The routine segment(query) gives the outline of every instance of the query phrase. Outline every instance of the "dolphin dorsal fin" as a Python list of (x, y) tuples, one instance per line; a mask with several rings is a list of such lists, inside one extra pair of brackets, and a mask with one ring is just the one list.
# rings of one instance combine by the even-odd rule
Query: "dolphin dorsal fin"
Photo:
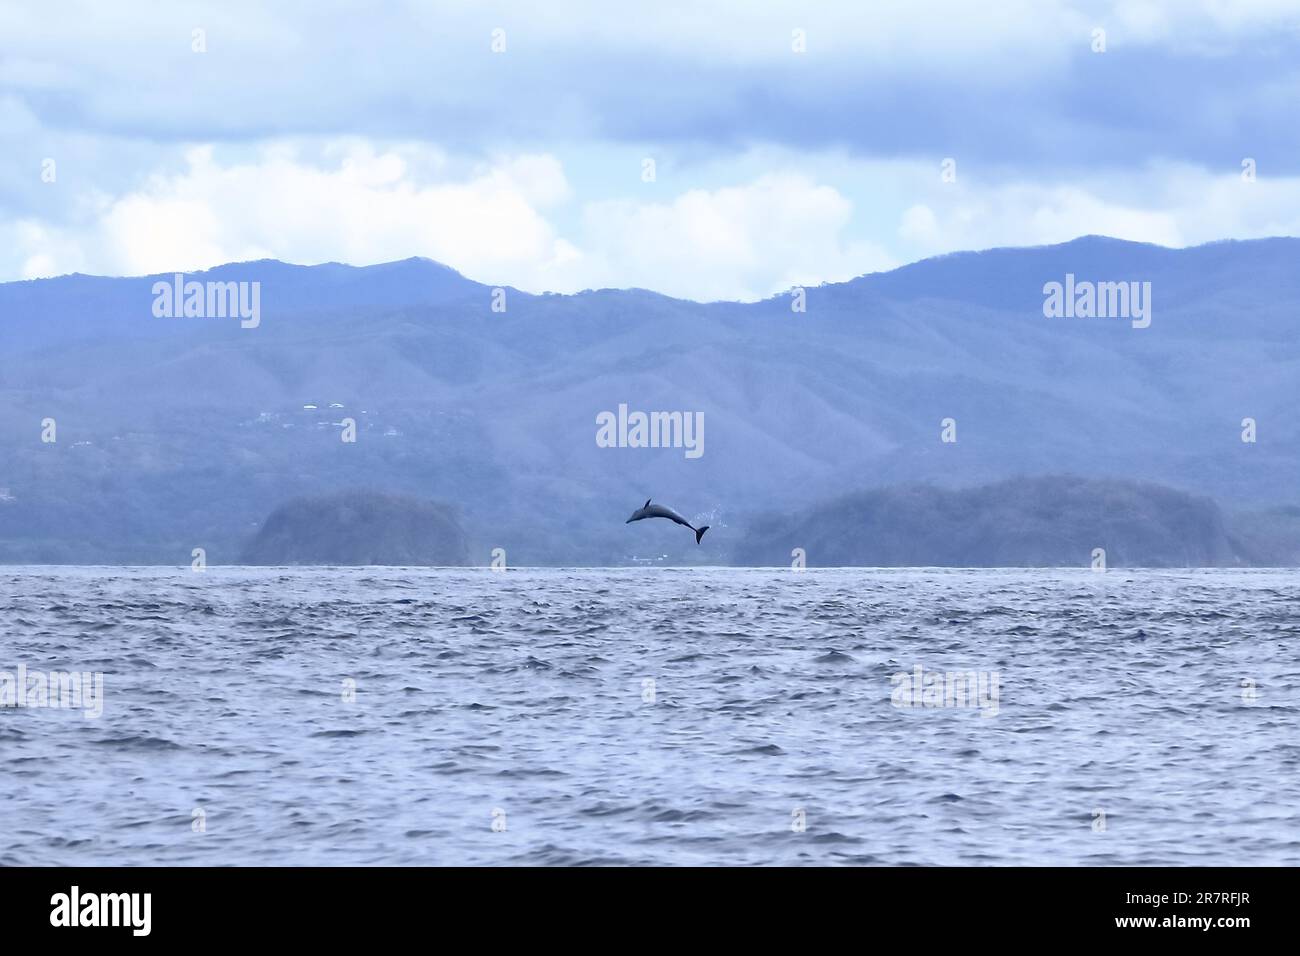
[(652, 499), (647, 499), (643, 508), (648, 508), (650, 505)]

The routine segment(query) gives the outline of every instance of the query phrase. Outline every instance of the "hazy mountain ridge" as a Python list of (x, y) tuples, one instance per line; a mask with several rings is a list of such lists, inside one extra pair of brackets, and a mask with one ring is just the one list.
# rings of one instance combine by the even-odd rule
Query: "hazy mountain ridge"
[(295, 499), (276, 508), (242, 555), (241, 563), (257, 565), (400, 566), (463, 566), (469, 563), (466, 535), (451, 507), (411, 497), (354, 490), (332, 494)]
[(923, 485), (896, 486), (853, 493), (796, 515), (759, 521), (738, 545), (736, 563), (765, 566), (790, 565), (794, 548), (802, 549), (807, 566), (1084, 567), (1092, 565), (1096, 548), (1103, 550), (1102, 567), (1174, 567), (1237, 566), (1249, 563), (1249, 557), (1228, 533), (1222, 513), (1212, 500), (1161, 486), (1131, 482), (1082, 479), (1073, 475), (1015, 479), (974, 488), (952, 490)]
[[(224, 266), (205, 275), (263, 283), (261, 325), (245, 330), (233, 319), (153, 318), (152, 280), (73, 277), (0, 285), (0, 481), (13, 501), (0, 501), (0, 561), (187, 562), (192, 547), (206, 547), (211, 562), (234, 561), (272, 509), (295, 497), (363, 487), (448, 502), (459, 508), (473, 541), (470, 562), (485, 565), (492, 547), (505, 547), (511, 564), (603, 564), (654, 554), (675, 561), (726, 562), (743, 532), (762, 514), (798, 512), (859, 489), (918, 482), (966, 488), (1026, 474), (1065, 473), (1155, 482), (1210, 496), (1231, 512), (1294, 504), (1300, 433), (1292, 411), (1300, 402), (1299, 239), (1233, 242), (1180, 250), (1089, 237), (1059, 246), (950, 255), (807, 292), (807, 313), (791, 312), (789, 295), (750, 304), (685, 302), (638, 290), (533, 296), (507, 289), (505, 313), (492, 312), (492, 289), (423, 259), (364, 268), (253, 263)], [(1099, 281), (1152, 280), (1154, 321), (1146, 330), (1117, 319), (1044, 319), (1042, 286), (1069, 273)], [(640, 410), (704, 412), (704, 456), (689, 461), (680, 449), (598, 448), (595, 416), (621, 404)], [(655, 526), (630, 532), (621, 522), (647, 496), (694, 517), (709, 513), (714, 529), (699, 547)], [(1241, 419), (1258, 419), (1259, 442), (1241, 442)], [(957, 443), (940, 442), (941, 419), (956, 419)], [(343, 418), (356, 421), (357, 443), (340, 442)], [(40, 442), (45, 418), (57, 421), (57, 443)]]

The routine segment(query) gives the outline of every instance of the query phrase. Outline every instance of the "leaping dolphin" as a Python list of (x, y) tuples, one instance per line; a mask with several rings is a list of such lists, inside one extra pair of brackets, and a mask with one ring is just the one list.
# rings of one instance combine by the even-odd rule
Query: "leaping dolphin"
[(686, 519), (670, 507), (651, 504), (651, 499), (647, 499), (645, 505), (635, 511), (625, 523), (651, 518), (666, 518), (674, 522), (685, 526), (695, 532), (697, 544), (699, 544), (704, 533), (708, 530), (710, 526), (703, 526), (697, 529), (692, 526)]

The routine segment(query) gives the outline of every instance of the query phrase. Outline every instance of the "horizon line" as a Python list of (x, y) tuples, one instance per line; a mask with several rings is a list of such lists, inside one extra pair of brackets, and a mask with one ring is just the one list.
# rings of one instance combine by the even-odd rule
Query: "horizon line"
[[(296, 269), (310, 270), (331, 267), (356, 271), (378, 269), (415, 262), (426, 263), (444, 270), (465, 281), (486, 289), (502, 288), (515, 293), (535, 297), (572, 297), (610, 292), (641, 292), (674, 301), (703, 305), (720, 304), (755, 304), (772, 300), (788, 293), (786, 289), (758, 299), (694, 299), (677, 296), (638, 286), (590, 288), (571, 292), (544, 291), (528, 292), (510, 285), (487, 282), (469, 277), (452, 266), (426, 256), (413, 255), (405, 258), (358, 265), (334, 260), (312, 263), (300, 263), (277, 258), (234, 260), (198, 269), (178, 269), (131, 275), (110, 275), (76, 272), (36, 278), (0, 280), (0, 287), (78, 278), (118, 281), (146, 280), (178, 275), (202, 275), (221, 269), (262, 264), (274, 264)], [(965, 249), (936, 254), (901, 264), (889, 269), (862, 273), (847, 279), (797, 285), (790, 288), (822, 288), (847, 285), (869, 278), (889, 275), (927, 263), (953, 258), (1004, 252), (1031, 252), (1060, 248), (1082, 242), (1093, 241), (1148, 248), (1171, 252), (1185, 252), (1228, 244), (1248, 244), (1300, 240), (1300, 236), (1276, 235), (1242, 239), (1230, 237), (1182, 246), (1167, 246), (1159, 243), (1088, 233), (1061, 242), (1016, 246), (992, 246), (981, 249)]]

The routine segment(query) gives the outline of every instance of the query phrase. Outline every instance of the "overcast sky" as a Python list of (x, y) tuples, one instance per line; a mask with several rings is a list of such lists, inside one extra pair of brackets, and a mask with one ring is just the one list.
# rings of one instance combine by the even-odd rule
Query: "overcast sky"
[(255, 258), (362, 264), (426, 255), (481, 281), (538, 291), (633, 285), (696, 299), (759, 298), (796, 285), (841, 280), (947, 251), (1063, 241), (1089, 232), (1178, 246), (1218, 239), (1300, 234), (1300, 3), (1295, 0), (1097, 0), (843, 0), (709, 0), (497, 2), (83, 2), (0, 0), (0, 281), (81, 272), (118, 275), (201, 268)]

